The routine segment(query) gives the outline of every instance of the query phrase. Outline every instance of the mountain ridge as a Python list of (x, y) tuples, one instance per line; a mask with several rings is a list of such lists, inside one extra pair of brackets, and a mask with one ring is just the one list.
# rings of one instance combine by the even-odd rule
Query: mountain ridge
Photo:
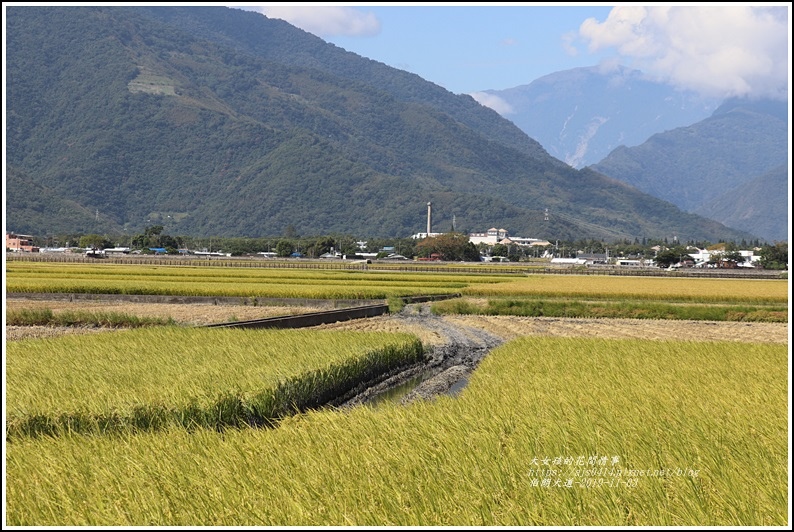
[(552, 73), (539, 78), (528, 84), (506, 89), (482, 91), (498, 98), (504, 106), (501, 114), (513, 122), (529, 136), (539, 141), (549, 154), (577, 168), (595, 164), (620, 145), (632, 146), (639, 145), (654, 133), (692, 124), (710, 115), (721, 101), (702, 97), (691, 91), (682, 91), (668, 85), (648, 79), (641, 71), (622, 66), (610, 68), (594, 66), (576, 68)]
[[(695, 240), (742, 239), (754, 236), (689, 213), (589, 169), (576, 170), (551, 157), (516, 126), (467, 96), (455, 96), (428, 82), (411, 84), (412, 77), (383, 65), (378, 83), (275, 61), (191, 34), (145, 14), (153, 8), (176, 14), (171, 8), (7, 7), (8, 189), (15, 188), (6, 207), (8, 227), (24, 233), (62, 230), (135, 232), (151, 223), (164, 223), (169, 234), (248, 236), (277, 235), (294, 226), (302, 234), (357, 233), (373, 236), (405, 236), (424, 229), (426, 201), (433, 201), (437, 226), (448, 228), (454, 215), (463, 229), (479, 230), (496, 225), (510, 228), (511, 233), (539, 237), (643, 238), (677, 235)], [(295, 33), (298, 42), (306, 33), (257, 14), (231, 9), (223, 13), (266, 34), (272, 28)], [(46, 208), (19, 192), (35, 183), (53, 204)], [(60, 213), (75, 206), (96, 216), (76, 220)], [(481, 129), (478, 122), (494, 123)]]
[[(709, 117), (692, 125), (652, 135), (645, 143), (635, 147), (620, 147), (591, 168), (619, 179), (655, 196), (673, 203), (685, 211), (711, 216), (720, 221), (733, 223), (735, 227), (775, 240), (784, 239), (788, 228), (786, 174), (788, 155), (788, 103), (769, 100), (732, 99), (725, 102)], [(727, 197), (741, 203), (744, 215), (726, 202)], [(768, 189), (758, 188), (757, 183), (759, 179), (767, 184)], [(778, 178), (772, 180), (770, 172)]]

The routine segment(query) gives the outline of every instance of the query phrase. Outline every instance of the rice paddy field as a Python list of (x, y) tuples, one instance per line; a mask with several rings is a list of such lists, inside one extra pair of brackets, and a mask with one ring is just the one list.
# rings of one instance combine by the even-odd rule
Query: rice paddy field
[(776, 280), (699, 278), (563, 275), (529, 275), (503, 283), (469, 286), (461, 292), (470, 296), (522, 296), (536, 298), (546, 297), (555, 298), (572, 298), (592, 300), (607, 300), (626, 299), (648, 301), (657, 300), (708, 303), (742, 302), (749, 303), (773, 303), (786, 305), (788, 301), (788, 280)]
[(512, 279), (508, 275), (415, 273), (350, 270), (272, 269), (134, 265), (63, 263), (39, 263), (18, 261), (6, 263), (7, 291), (26, 293), (34, 292), (206, 296), (339, 299), (384, 299), (394, 296), (426, 295), (454, 293), (467, 286), (483, 283), (499, 283)]
[(45, 434), (60, 435), (70, 432), (105, 433), (128, 429), (135, 430), (160, 429), (171, 424), (216, 427), (243, 424), (250, 418), (261, 424), (308, 406), (321, 404), (358, 381), (422, 358), (421, 344), (409, 335), (336, 331), (196, 329), (177, 327), (153, 327), (98, 335), (12, 342), (7, 346), (6, 377), (6, 429), (8, 438)]
[[(404, 405), (386, 402), (347, 409), (311, 408), (368, 374), (421, 359), (425, 347), (412, 334), (315, 329), (295, 331), (212, 329), (178, 326), (170, 322), (105, 333), (10, 341), (6, 345), (6, 526), (779, 526), (790, 525), (789, 482), (788, 344), (749, 336), (738, 341), (677, 339), (558, 337), (515, 334), (484, 358), (460, 394)], [(529, 304), (578, 301), (596, 304), (744, 309), (766, 312), (771, 327), (788, 303), (788, 281), (329, 271), (22, 263), (6, 263), (7, 292), (123, 293), (321, 298), (373, 298), (460, 292), (471, 312), (444, 310), (471, 319), (490, 305), (519, 315)], [(721, 320), (747, 319), (747, 315), (723, 313)]]
[(497, 284), (472, 285), (462, 289), (463, 298), (439, 302), (432, 305), (435, 313), (457, 315), (490, 315), (577, 318), (616, 318), (787, 323), (789, 317), (788, 304), (788, 284), (786, 280), (744, 280), (708, 278), (702, 279), (623, 277), (531, 275), (524, 278)]
[(7, 523), (11, 525), (92, 525), (457, 526), (520, 525), (779, 526), (787, 524), (787, 389), (786, 346), (719, 342), (661, 342), (637, 340), (550, 339), (526, 337), (498, 347), (482, 363), (461, 395), (401, 406), (393, 404), (342, 411), (317, 411), (291, 417), (272, 430), (192, 430), (176, 427), (164, 431), (102, 436), (76, 434), (54, 438), (23, 438), (7, 445)]

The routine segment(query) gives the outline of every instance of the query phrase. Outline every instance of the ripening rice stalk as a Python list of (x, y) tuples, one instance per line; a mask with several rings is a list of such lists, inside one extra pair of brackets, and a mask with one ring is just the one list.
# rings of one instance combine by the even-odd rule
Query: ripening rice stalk
[(268, 423), (306, 408), (319, 406), (356, 385), (391, 369), (418, 361), (423, 355), (421, 345), (413, 335), (339, 331), (192, 329), (166, 327), (109, 333), (90, 337), (69, 337), (13, 342), (7, 346), (7, 430), (9, 437), (70, 432), (109, 432), (125, 430), (159, 430), (169, 425), (220, 427)]
[(143, 266), (124, 266), (112, 264), (68, 264), (59, 269), (45, 263), (9, 263), (7, 267), (7, 292), (97, 293), (167, 295), (307, 298), (340, 299), (384, 299), (390, 296), (400, 296), (457, 292), (471, 284), (503, 282), (516, 277), (424, 273), (349, 271), (260, 269), (246, 268), (200, 268), (184, 266), (161, 267)]
[(606, 301), (602, 300), (592, 301), (564, 299), (551, 299), (501, 297), (488, 299), (485, 304), (466, 298), (452, 299), (433, 303), (431, 310), (437, 314), (459, 314), (548, 317), (591, 318), (621, 318), (644, 319), (773, 322), (784, 323), (788, 321), (788, 309), (781, 305), (756, 306), (740, 305), (725, 305), (690, 303), (670, 303), (655, 301)]
[(548, 338), (526, 337), (496, 348), (480, 365), (461, 395), (401, 406), (395, 403), (344, 411), (318, 410), (287, 419), (275, 430), (186, 431), (175, 427), (164, 432), (106, 437), (75, 436), (11, 441), (7, 449), (7, 522), (13, 525), (387, 526), (781, 526), (787, 522), (787, 347), (769, 344)]
[(672, 278), (570, 275), (531, 275), (523, 279), (505, 283), (471, 286), (462, 291), (464, 295), (477, 296), (527, 296), (557, 298), (662, 300), (712, 303), (720, 302), (773, 303), (786, 303), (788, 299), (788, 285), (786, 280)]
[(29, 309), (8, 309), (6, 313), (6, 326), (31, 326), (35, 325), (50, 326), (69, 326), (86, 325), (108, 327), (139, 327), (159, 325), (175, 325), (173, 318), (141, 317), (125, 313), (111, 312), (66, 311), (55, 313), (49, 308)]

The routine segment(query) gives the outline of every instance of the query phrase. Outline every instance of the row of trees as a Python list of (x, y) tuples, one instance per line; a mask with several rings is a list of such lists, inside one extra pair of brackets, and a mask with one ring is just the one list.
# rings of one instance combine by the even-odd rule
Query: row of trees
[(548, 246), (524, 246), (500, 244), (473, 244), (466, 233), (450, 232), (421, 240), (410, 238), (374, 238), (363, 241), (350, 235), (300, 236), (291, 231), (281, 237), (248, 238), (244, 237), (223, 237), (201, 238), (186, 236), (172, 236), (165, 233), (162, 225), (147, 226), (143, 233), (130, 236), (84, 235), (60, 235), (56, 237), (34, 238), (34, 243), (41, 247), (70, 242), (82, 248), (102, 249), (119, 246), (149, 252), (149, 248), (165, 248), (168, 253), (177, 253), (181, 249), (208, 251), (221, 251), (235, 256), (252, 255), (261, 252), (272, 252), (281, 257), (287, 257), (295, 253), (311, 258), (317, 258), (327, 253), (336, 252), (350, 257), (362, 252), (376, 253), (383, 257), (392, 251), (409, 258), (416, 257), (429, 258), (435, 256), (446, 261), (479, 261), (482, 255), (501, 256), (515, 262), (551, 255), (572, 258), (582, 253), (607, 254), (611, 257), (625, 257), (655, 261), (662, 268), (689, 259), (694, 248), (712, 250), (712, 263), (741, 263), (744, 259), (739, 250), (757, 248), (761, 266), (767, 269), (788, 269), (788, 245), (785, 241), (772, 244), (756, 242), (732, 242), (713, 244), (706, 242), (671, 243), (666, 240), (635, 239), (608, 243), (591, 239), (568, 241), (556, 240)]

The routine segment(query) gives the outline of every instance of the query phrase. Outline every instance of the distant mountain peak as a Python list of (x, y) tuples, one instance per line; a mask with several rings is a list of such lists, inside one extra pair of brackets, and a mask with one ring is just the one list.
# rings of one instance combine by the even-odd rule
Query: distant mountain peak
[[(553, 156), (579, 168), (598, 162), (620, 145), (634, 146), (642, 143), (655, 133), (691, 124), (709, 116), (719, 104), (718, 100), (701, 97), (694, 93), (681, 91), (671, 86), (648, 79), (641, 71), (621, 65), (609, 66), (600, 65), (576, 68), (552, 73), (537, 79), (530, 84), (502, 90), (485, 91), (485, 95), (498, 100), (503, 107), (494, 107), (531, 137), (537, 140)], [(480, 100), (487, 105), (487, 98), (483, 95)]]
[(692, 125), (655, 134), (640, 146), (617, 148), (600, 162), (591, 166), (594, 170), (619, 179), (657, 197), (671, 202), (684, 210), (700, 214), (771, 240), (784, 240), (789, 224), (787, 217), (786, 162), (789, 156), (787, 104), (773, 100), (733, 99), (724, 103), (710, 116)]

